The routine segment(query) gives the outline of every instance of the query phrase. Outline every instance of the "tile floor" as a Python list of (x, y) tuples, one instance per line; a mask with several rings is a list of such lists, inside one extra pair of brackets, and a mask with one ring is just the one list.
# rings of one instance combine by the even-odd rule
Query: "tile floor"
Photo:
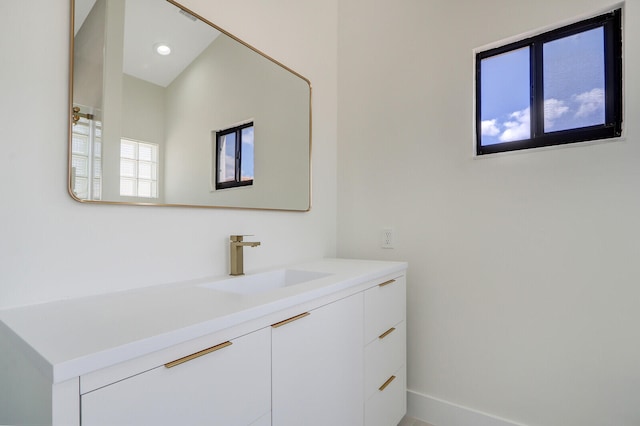
[(401, 421), (398, 426), (434, 426), (429, 424), (411, 417), (405, 416)]

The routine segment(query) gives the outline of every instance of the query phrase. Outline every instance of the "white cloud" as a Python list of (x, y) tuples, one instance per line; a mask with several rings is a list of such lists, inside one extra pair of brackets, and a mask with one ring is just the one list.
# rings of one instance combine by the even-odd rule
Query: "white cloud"
[(546, 130), (552, 129), (554, 125), (555, 120), (563, 115), (569, 111), (569, 107), (565, 105), (564, 101), (553, 98), (544, 101), (544, 126)]
[[(509, 116), (508, 121), (500, 123), (496, 119), (488, 120), (481, 121), (481, 131), (483, 136), (498, 136), (499, 142), (507, 142), (528, 139), (531, 137), (530, 113), (530, 107), (525, 109), (513, 112)], [(575, 118), (582, 118), (587, 117), (595, 113), (602, 113), (604, 110), (604, 90), (595, 88), (587, 92), (572, 96), (571, 100), (578, 104), (577, 111), (574, 115)], [(556, 120), (568, 114), (572, 114), (575, 109), (566, 104), (568, 101), (553, 98), (544, 100), (544, 125), (546, 130), (553, 129)]]
[(578, 95), (574, 95), (573, 99), (581, 104), (580, 105), (575, 115), (575, 117), (584, 117), (588, 116), (597, 111), (602, 111), (604, 108), (604, 104), (605, 94), (603, 89), (595, 88), (590, 91), (582, 93)]
[(500, 133), (500, 129), (496, 126), (496, 119), (491, 119), (493, 120), (485, 120), (481, 122), (481, 132), (482, 136), (495, 136), (499, 134)]
[(530, 138), (530, 107), (523, 110), (514, 112), (510, 114), (511, 121), (504, 122), (503, 124), (507, 129), (501, 134), (499, 138), (501, 142), (506, 142), (526, 139)]

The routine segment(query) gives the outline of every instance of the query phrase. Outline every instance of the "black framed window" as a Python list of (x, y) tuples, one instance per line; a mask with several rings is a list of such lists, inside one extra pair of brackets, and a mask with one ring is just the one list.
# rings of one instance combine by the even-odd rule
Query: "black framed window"
[(227, 129), (221, 130), (216, 132), (216, 180), (215, 185), (216, 189), (223, 189), (251, 185), (253, 184), (254, 176), (254, 128), (253, 121), (242, 125)]
[(476, 151), (478, 155), (617, 137), (622, 132), (622, 46), (621, 9), (617, 10), (503, 46), (476, 53)]

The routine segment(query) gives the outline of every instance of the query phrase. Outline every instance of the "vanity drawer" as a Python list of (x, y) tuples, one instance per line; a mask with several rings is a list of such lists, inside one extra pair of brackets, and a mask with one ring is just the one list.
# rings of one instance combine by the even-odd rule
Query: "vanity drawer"
[(403, 321), (390, 328), (387, 332), (368, 344), (365, 348), (365, 399), (367, 399), (376, 392), (380, 386), (402, 366), (406, 364), (406, 323)]
[(406, 370), (404, 364), (387, 380), (391, 380), (382, 390), (377, 390), (365, 403), (365, 426), (393, 426), (399, 423), (406, 412)]
[(265, 328), (178, 359), (168, 359), (166, 364), (81, 395), (81, 422), (83, 426), (120, 425), (175, 425), (179, 424), (200, 425), (247, 425), (258, 421), (257, 425), (268, 425), (271, 400), (271, 360), (270, 329)]
[(365, 291), (365, 343), (368, 343), (376, 339), (391, 327), (405, 319), (406, 301), (406, 284), (405, 277), (402, 276), (382, 283)]

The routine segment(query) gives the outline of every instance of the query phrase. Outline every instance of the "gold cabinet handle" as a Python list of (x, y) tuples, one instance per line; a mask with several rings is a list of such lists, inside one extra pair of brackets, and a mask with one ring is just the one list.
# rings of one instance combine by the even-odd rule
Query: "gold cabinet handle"
[(273, 328), (277, 328), (295, 321), (310, 315), (309, 311), (304, 313), (300, 314), (285, 320), (275, 323), (270, 326)]
[(167, 368), (171, 368), (202, 356), (224, 348), (228, 346), (232, 345), (232, 342), (228, 341), (217, 345), (200, 351), (190, 355), (186, 356), (165, 364), (163, 365)]
[(379, 339), (383, 339), (396, 330), (394, 327), (391, 327), (391, 328), (379, 336)]
[(380, 387), (379, 386), (379, 391), (382, 391), (397, 377), (393, 375)]
[(390, 279), (392, 280), (389, 280), (378, 285), (379, 287), (383, 287), (391, 284), (397, 281), (394, 279)]

